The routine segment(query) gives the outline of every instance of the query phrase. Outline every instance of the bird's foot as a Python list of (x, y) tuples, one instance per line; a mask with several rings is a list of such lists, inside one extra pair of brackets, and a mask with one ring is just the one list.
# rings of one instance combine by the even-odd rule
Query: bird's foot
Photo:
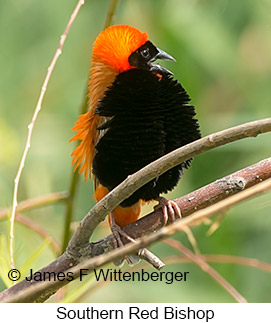
[[(110, 217), (110, 221), (111, 231), (113, 236), (112, 240), (114, 249), (116, 249), (125, 245), (122, 240), (121, 237), (123, 237), (130, 242), (135, 242), (135, 240), (131, 237), (124, 231), (122, 229), (119, 225), (115, 223), (114, 217), (111, 212)], [(129, 255), (124, 258), (120, 258), (115, 261), (114, 260), (114, 264), (118, 266), (122, 266), (125, 260), (127, 261), (129, 265), (133, 265), (137, 264), (140, 260), (140, 258), (136, 255)]]
[(182, 218), (181, 211), (179, 207), (175, 201), (169, 200), (164, 197), (160, 197), (156, 200), (160, 203), (154, 207), (155, 210), (162, 207), (164, 224), (165, 225), (169, 223), (173, 223), (176, 219), (177, 218)]

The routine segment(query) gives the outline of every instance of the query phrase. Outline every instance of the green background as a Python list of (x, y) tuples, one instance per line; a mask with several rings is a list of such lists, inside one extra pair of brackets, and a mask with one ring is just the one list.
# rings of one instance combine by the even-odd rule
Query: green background
[[(117, 8), (115, 24), (129, 24), (147, 32), (153, 43), (176, 58), (177, 63), (163, 62), (174, 74), (190, 95), (195, 106), (203, 135), (253, 120), (270, 117), (271, 105), (270, 48), (270, 14), (271, 6), (269, 0), (197, 0), (146, 0), (142, 1), (123, 0)], [(28, 124), (32, 117), (46, 72), (76, 2), (71, 0), (24, 1), (11, 0), (0, 2), (0, 72), (0, 208), (10, 207), (12, 202), (13, 182), (26, 140)], [(86, 1), (70, 32), (49, 84), (42, 108), (34, 129), (31, 147), (22, 176), (18, 196), (19, 201), (52, 192), (68, 189), (71, 176), (71, 153), (75, 145), (68, 140), (74, 135), (71, 129), (79, 114), (79, 108), (84, 96), (92, 44), (103, 27), (109, 1)], [(95, 282), (90, 278), (85, 284), (76, 282), (69, 285), (66, 301), (113, 302), (233, 302), (232, 298), (214, 281), (194, 264), (177, 264), (166, 266), (167, 271), (190, 271), (188, 282), (169, 285), (156, 282), (111, 283), (95, 287)], [(202, 254), (226, 254), (254, 258), (271, 263), (271, 237), (270, 192), (229, 210), (219, 229), (210, 237), (206, 235), (209, 226), (202, 225), (193, 229)], [(180, 196), (233, 172), (270, 156), (270, 133), (255, 138), (251, 138), (218, 148), (195, 158), (191, 167), (184, 175), (179, 186), (169, 196), (173, 198)], [(270, 273), (242, 266), (227, 264), (211, 264), (250, 302), (271, 302), (271, 280)], [(17, 223), (15, 229), (15, 260), (17, 268), (28, 267), (37, 270), (55, 258), (54, 254), (36, 233)], [(60, 204), (23, 213), (42, 226), (57, 240), (62, 241), (65, 206)], [(75, 211), (75, 221), (79, 221), (94, 204), (92, 182), (84, 183), (81, 176)], [(8, 221), (0, 221), (1, 261), (8, 258), (7, 246), (9, 225)], [(174, 250), (160, 242), (150, 248), (160, 257), (178, 254)], [(95, 233), (95, 240), (108, 233), (105, 224)], [(190, 248), (186, 235), (181, 233), (174, 237)], [(5, 288), (4, 282), (0, 280), (0, 290)], [(32, 264), (26, 263), (32, 256)], [(87, 289), (83, 294), (79, 287)]]

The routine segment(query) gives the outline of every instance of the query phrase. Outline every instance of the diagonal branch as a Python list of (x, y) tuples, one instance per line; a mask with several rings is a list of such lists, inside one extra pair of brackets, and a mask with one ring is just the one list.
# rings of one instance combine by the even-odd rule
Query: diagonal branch
[(93, 207), (83, 219), (71, 239), (67, 248), (68, 252), (73, 251), (77, 248), (88, 243), (89, 239), (93, 233), (98, 224), (105, 219), (106, 215), (112, 211), (116, 207), (124, 200), (134, 193), (138, 189), (154, 178), (159, 176), (171, 168), (199, 154), (220, 146), (242, 139), (249, 137), (255, 137), (260, 134), (271, 131), (271, 118), (264, 119), (247, 123), (218, 132), (212, 134), (175, 150), (153, 162), (140, 170), (125, 180), (108, 194), (99, 202)]
[[(260, 183), (267, 179), (271, 179), (271, 158), (268, 158), (255, 164), (222, 178), (199, 189), (175, 200), (182, 211), (183, 217), (187, 217), (192, 214), (197, 210), (203, 209), (211, 205), (216, 205), (217, 202), (222, 201), (235, 194), (241, 191), (243, 191)], [(125, 227), (125, 232), (134, 239), (136, 239), (156, 231), (163, 227), (163, 216), (162, 211), (159, 209), (141, 218), (137, 221)], [(111, 236), (107, 236), (94, 244), (92, 250), (92, 257), (106, 252), (110, 243)], [(202, 220), (198, 222), (194, 222), (193, 225), (200, 224)], [(193, 226), (191, 222), (189, 226)]]
[[(231, 194), (235, 194), (242, 189), (246, 190), (236, 195), (240, 201), (244, 198), (239, 194), (247, 193), (247, 187), (257, 188), (256, 192), (249, 192), (248, 197), (261, 193), (264, 188), (253, 185), (271, 177), (271, 157), (258, 163), (208, 185), (177, 200), (181, 209), (185, 210), (186, 217), (179, 222), (186, 226), (190, 226), (195, 222), (195, 218), (203, 220), (209, 214), (208, 207), (189, 216), (186, 215), (193, 213), (196, 201), (205, 207), (212, 204), (219, 200), (223, 200), (219, 203), (227, 202), (221, 206), (217, 203), (209, 208), (217, 207), (211, 214), (214, 214), (232, 205), (230, 199), (236, 197), (234, 196), (222, 201)], [(151, 235), (145, 236), (143, 242), (127, 245), (120, 249), (112, 251), (102, 256), (96, 257), (112, 249), (111, 240), (111, 235), (97, 242), (91, 244), (87, 243), (81, 250), (78, 248), (69, 253), (65, 253), (50, 264), (40, 270), (42, 272), (47, 271), (52, 272), (71, 271), (76, 274), (75, 266), (84, 260), (90, 257), (95, 257), (88, 263), (88, 267), (82, 263), (83, 268), (88, 268), (92, 269), (134, 251), (139, 248), (160, 239), (165, 236), (175, 232), (170, 229), (172, 225), (157, 231), (154, 241)], [(46, 283), (38, 284), (37, 289), (29, 291), (32, 284), (24, 280), (12, 287), (0, 293), (0, 300), (5, 301), (11, 301), (11, 297), (15, 301), (31, 302), (36, 301), (43, 301), (52, 295), (55, 291), (68, 282), (57, 282), (53, 285), (50, 285), (54, 282), (49, 282), (49, 287)], [(135, 237), (139, 237), (145, 234), (150, 234), (150, 230), (155, 230), (162, 225), (162, 216), (159, 209), (151, 214), (142, 218), (135, 223), (130, 225), (125, 228), (126, 233)], [(239, 178), (239, 181), (233, 181), (239, 183), (241, 178), (244, 185), (235, 187), (231, 182), (226, 181), (229, 179)], [(260, 183), (265, 185), (264, 189), (271, 188), (270, 179), (266, 186), (267, 181)], [(197, 215), (201, 212), (205, 214)], [(191, 199), (194, 195), (195, 198)]]
[[(66, 266), (65, 270), (68, 272), (72, 271), (74, 279), (78, 278), (82, 269), (90, 271), (106, 264), (118, 258), (135, 252), (140, 249), (150, 245), (155, 242), (170, 236), (195, 222), (212, 216), (240, 202), (271, 189), (271, 178), (270, 178), (246, 190), (208, 207), (198, 211), (188, 217), (179, 220), (169, 225), (154, 233), (152, 233), (122, 247), (111, 251), (103, 255), (84, 261), (84, 257), (79, 264), (73, 267), (72, 259), (65, 258), (65, 253), (55, 261), (41, 270), (45, 271), (57, 272), (62, 264), (61, 270)], [(34, 282), (28, 283), (24, 280), (0, 294), (0, 300), (7, 302), (43, 302), (55, 292), (59, 288), (68, 283), (68, 280), (62, 281), (47, 281), (38, 283)], [(16, 292), (16, 287), (19, 288)]]

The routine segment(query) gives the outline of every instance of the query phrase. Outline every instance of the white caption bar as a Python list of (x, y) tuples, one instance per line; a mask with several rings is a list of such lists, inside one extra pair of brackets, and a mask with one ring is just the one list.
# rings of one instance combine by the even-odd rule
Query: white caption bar
[(271, 323), (271, 304), (218, 304), (192, 304), (168, 303), (164, 304), (156, 303), (122, 303), (68, 304), (0, 304), (1, 321), (6, 322), (27, 321), (28, 323), (63, 322), (79, 322), (86, 321), (101, 322), (108, 320), (115, 322), (134, 322), (138, 321), (145, 322), (165, 322), (169, 321), (188, 322), (204, 322), (219, 323), (240, 322), (253, 323), (257, 322), (266, 323)]

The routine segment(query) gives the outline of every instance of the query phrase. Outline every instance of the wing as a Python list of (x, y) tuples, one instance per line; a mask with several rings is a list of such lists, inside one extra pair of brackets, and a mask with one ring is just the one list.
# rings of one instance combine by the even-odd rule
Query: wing
[(85, 181), (89, 177), (91, 177), (91, 167), (95, 152), (95, 146), (99, 138), (99, 133), (97, 129), (102, 122), (103, 118), (96, 114), (93, 108), (86, 113), (81, 115), (80, 115), (78, 120), (76, 121), (75, 126), (71, 129), (78, 132), (70, 141), (81, 140), (80, 144), (75, 148), (72, 154), (73, 158), (72, 162), (74, 165), (74, 171), (81, 165), (79, 172), (80, 173), (84, 172)]

